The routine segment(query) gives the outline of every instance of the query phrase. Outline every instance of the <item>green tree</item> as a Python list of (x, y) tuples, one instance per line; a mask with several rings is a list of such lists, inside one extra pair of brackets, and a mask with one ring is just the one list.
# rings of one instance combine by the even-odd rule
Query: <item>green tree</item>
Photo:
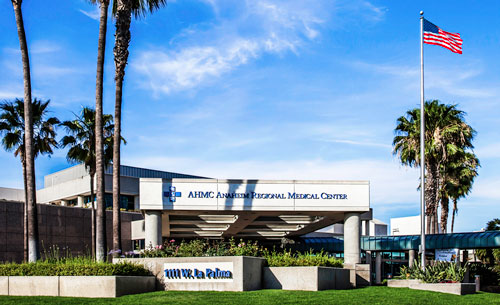
[(167, 0), (115, 0), (113, 3), (113, 11), (116, 22), (115, 43), (114, 50), (115, 72), (115, 139), (113, 153), (113, 245), (114, 253), (122, 249), (121, 242), (120, 200), (120, 167), (121, 163), (120, 156), (120, 149), (121, 127), (122, 92), (125, 73), (125, 68), (127, 64), (129, 52), (128, 49), (131, 38), (130, 27), (132, 14), (137, 18), (153, 12), (166, 5)]
[[(500, 249), (496, 248), (498, 249), (477, 249), (476, 252), (477, 257), (482, 261), (487, 264), (491, 265), (495, 265), (499, 266), (500, 264)], [(495, 218), (487, 223), (486, 230), (487, 231), (500, 231), (500, 220), (499, 218)]]
[[(440, 197), (440, 186), (442, 179), (442, 168), (452, 159), (454, 155), (462, 151), (473, 148), (472, 143), (475, 132), (471, 127), (464, 122), (464, 112), (457, 109), (455, 105), (448, 105), (442, 104), (437, 100), (425, 101), (425, 164), (426, 174), (425, 179), (426, 183), (424, 192), (426, 204), (426, 214), (427, 218), (426, 231), (428, 233), (433, 234), (438, 232), (437, 210)], [(398, 117), (393, 144), (394, 148), (393, 153), (397, 155), (403, 165), (420, 167), (420, 108), (407, 111), (406, 116)]]
[[(22, 99), (17, 99), (13, 102), (5, 102), (0, 105), (0, 134), (3, 134), (2, 143), (3, 147), (8, 151), (13, 151), (15, 156), (19, 156), (22, 165), (25, 197), (24, 212), (24, 260), (28, 261), (28, 211), (29, 209), (27, 205), (28, 191), (27, 163), (25, 155), (25, 128), (24, 103)], [(34, 155), (35, 159), (39, 154), (46, 154), (51, 155), (53, 152), (53, 148), (57, 147), (55, 127), (60, 121), (54, 117), (45, 118), (48, 114), (48, 107), (50, 100), (44, 102), (35, 98), (32, 104), (34, 140)]]
[(95, 109), (96, 113), (95, 133), (96, 141), (96, 195), (97, 199), (96, 222), (96, 259), (99, 261), (104, 261), (106, 257), (106, 252), (107, 248), (106, 241), (106, 224), (105, 201), (105, 175), (104, 171), (105, 165), (104, 139), (103, 104), (103, 82), (107, 25), (109, 0), (88, 0), (93, 4), (99, 4), (100, 8), (99, 33), (98, 44), (96, 83), (96, 105)]
[(458, 211), (458, 200), (468, 195), (471, 190), (475, 178), (478, 174), (478, 169), (480, 165), (479, 159), (471, 152), (462, 152), (451, 162), (448, 165), (444, 170), (444, 174), (441, 201), (441, 221), (442, 231), (446, 233), (447, 231), (448, 203), (449, 199), (452, 199), (453, 205), (451, 227), (450, 232), (453, 233), (454, 229), (455, 217)]
[[(67, 130), (68, 134), (61, 139), (61, 146), (66, 147), (70, 146), (67, 155), (68, 161), (74, 163), (83, 163), (90, 176), (90, 193), (92, 228), (92, 255), (96, 255), (96, 225), (94, 191), (94, 180), (96, 173), (96, 146), (95, 135), (96, 113), (94, 109), (89, 107), (83, 107), (80, 115), (76, 115), (75, 119), (71, 121), (66, 121), (60, 124)], [(111, 115), (103, 115), (104, 157), (104, 162), (107, 167), (110, 163), (112, 158), (113, 138), (113, 119)]]
[(13, 6), (18, 34), (22, 61), (23, 71), (24, 97), (24, 101), (28, 101), (24, 104), (25, 136), (25, 150), (26, 170), (27, 184), (26, 182), (27, 196), (24, 201), (27, 201), (28, 225), (28, 258), (30, 262), (35, 262), (40, 258), (39, 240), (36, 199), (35, 158), (33, 127), (32, 101), (31, 86), (30, 64), (29, 59), (28, 49), (21, 6), (22, 6), (22, 0), (11, 0)]

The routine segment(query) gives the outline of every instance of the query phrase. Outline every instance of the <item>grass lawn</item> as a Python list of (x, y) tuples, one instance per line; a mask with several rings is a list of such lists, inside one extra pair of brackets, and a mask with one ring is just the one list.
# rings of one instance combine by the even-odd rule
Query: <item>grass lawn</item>
[(0, 304), (45, 304), (49, 303), (56, 304), (252, 304), (331, 304), (455, 304), (500, 304), (500, 294), (480, 293), (472, 295), (460, 296), (423, 291), (411, 290), (406, 288), (369, 287), (355, 290), (334, 290), (315, 292), (274, 290), (265, 290), (245, 292), (181, 292), (175, 291), (163, 292), (156, 292), (144, 294), (124, 296), (116, 299), (95, 299), (51, 297), (26, 297), (0, 296)]

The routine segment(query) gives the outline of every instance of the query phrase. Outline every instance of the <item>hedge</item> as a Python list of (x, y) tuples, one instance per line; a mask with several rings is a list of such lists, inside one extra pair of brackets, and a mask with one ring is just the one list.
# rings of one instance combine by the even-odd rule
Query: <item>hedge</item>
[(131, 276), (139, 276), (150, 275), (149, 271), (142, 266), (126, 262), (115, 264), (108, 263), (82, 262), (77, 263), (73, 262), (68, 262), (62, 263), (38, 262), (36, 263), (20, 263), (22, 264), (12, 263), (0, 264), (0, 276), (110, 276), (114, 275)]
[(266, 253), (265, 257), (267, 261), (267, 265), (270, 267), (278, 267), (301, 266), (314, 266), (335, 267), (342, 268), (343, 264), (342, 260), (331, 257), (326, 253), (322, 252), (318, 253), (314, 253), (310, 252), (306, 253), (293, 253), (290, 251), (278, 252), (274, 251), (269, 253)]

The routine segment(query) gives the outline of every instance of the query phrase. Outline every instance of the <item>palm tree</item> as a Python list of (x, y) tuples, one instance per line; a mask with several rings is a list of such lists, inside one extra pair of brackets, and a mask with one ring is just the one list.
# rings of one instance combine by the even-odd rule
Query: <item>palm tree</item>
[[(448, 163), (453, 155), (461, 149), (465, 150), (473, 147), (471, 143), (474, 136), (475, 132), (471, 127), (464, 122), (463, 118), (465, 113), (457, 109), (455, 105), (448, 105), (442, 104), (437, 100), (425, 101), (425, 109), (426, 115), (425, 126), (426, 130), (425, 139), (426, 182), (424, 191), (426, 204), (426, 212), (427, 220), (426, 231), (432, 234), (438, 232), (437, 217), (438, 202), (440, 195), (440, 181), (442, 181), (442, 167)], [(393, 153), (397, 155), (403, 165), (420, 167), (420, 109), (417, 108), (407, 111), (406, 115), (397, 119), (398, 124), (395, 130), (396, 135), (393, 141), (394, 148)]]
[(28, 50), (21, 6), (23, 0), (11, 0), (14, 10), (22, 58), (23, 70), (24, 96), (24, 109), (25, 129), (24, 133), (25, 137), (25, 149), (26, 171), (27, 182), (26, 185), (27, 191), (25, 201), (27, 201), (28, 215), (28, 258), (30, 262), (36, 262), (40, 256), (36, 198), (35, 168), (34, 157), (33, 123), (32, 106), (30, 67)]
[[(496, 248), (497, 249), (477, 249), (476, 252), (477, 257), (482, 261), (487, 264), (491, 265), (500, 264), (500, 249)], [(494, 219), (487, 222), (486, 231), (500, 231), (500, 221), (499, 217)]]
[[(60, 140), (63, 147), (70, 146), (67, 154), (67, 158), (69, 162), (83, 163), (88, 171), (90, 178), (90, 193), (92, 228), (92, 255), (95, 256), (96, 252), (96, 224), (94, 194), (94, 180), (96, 172), (95, 126), (96, 120), (96, 113), (94, 109), (89, 107), (83, 107), (81, 114), (71, 121), (66, 121), (60, 124), (67, 130), (69, 135), (65, 136)], [(112, 159), (113, 127), (113, 119), (111, 115), (103, 115), (104, 135), (104, 160), (106, 167)]]
[(452, 219), (450, 232), (454, 233), (454, 227), (455, 217), (458, 211), (457, 203), (459, 199), (465, 197), (471, 191), (474, 180), (478, 173), (478, 169), (480, 166), (479, 159), (472, 153), (468, 152), (463, 154), (461, 158), (457, 162), (453, 162), (452, 166), (450, 166), (450, 178), (447, 184), (446, 183), (447, 192), (453, 201)]
[[(17, 99), (13, 102), (7, 102), (0, 104), (0, 134), (4, 134), (2, 144), (7, 151), (14, 151), (15, 157), (19, 156), (22, 164), (24, 186), (25, 198), (28, 198), (27, 191), (28, 193), (27, 164), (25, 154), (25, 131), (24, 104), (23, 100)], [(57, 143), (55, 139), (56, 134), (54, 126), (60, 123), (56, 117), (45, 118), (48, 112), (47, 108), (51, 100), (43, 102), (35, 98), (32, 104), (32, 108), (34, 129), (34, 155), (35, 159), (39, 154), (53, 154), (53, 147), (57, 147)], [(24, 260), (28, 261), (28, 209), (27, 202), (25, 199), (24, 209)]]
[(113, 3), (113, 11), (116, 21), (115, 45), (114, 49), (115, 71), (115, 80), (116, 84), (115, 95), (115, 137), (113, 153), (113, 245), (114, 253), (119, 253), (116, 251), (122, 249), (121, 243), (120, 198), (120, 149), (121, 127), (122, 89), (129, 52), (128, 49), (131, 38), (130, 27), (132, 14), (137, 18), (143, 16), (148, 12), (152, 13), (167, 4), (167, 0), (115, 0)]
[(105, 164), (104, 155), (104, 141), (103, 130), (104, 126), (103, 117), (103, 83), (104, 67), (108, 12), (109, 0), (88, 0), (94, 4), (99, 4), (100, 8), (99, 34), (98, 43), (97, 69), (96, 80), (96, 105), (95, 109), (96, 113), (95, 131), (96, 151), (96, 193), (97, 197), (96, 236), (96, 259), (99, 261), (104, 261), (106, 257), (106, 233), (105, 196), (105, 179), (104, 168)]

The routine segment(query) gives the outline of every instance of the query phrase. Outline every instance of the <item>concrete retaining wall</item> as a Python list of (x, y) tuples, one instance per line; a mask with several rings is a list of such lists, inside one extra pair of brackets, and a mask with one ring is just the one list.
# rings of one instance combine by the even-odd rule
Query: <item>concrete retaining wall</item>
[(411, 283), (409, 289), (421, 290), (432, 291), (457, 295), (474, 294), (475, 292), (475, 283)]
[(25, 296), (54, 296), (77, 297), (118, 297), (123, 295), (150, 292), (155, 290), (155, 278), (151, 276), (4, 276), (0, 278), (0, 295)]
[(349, 274), (350, 270), (341, 268), (323, 267), (263, 267), (263, 288), (268, 289), (299, 290), (303, 290), (314, 291), (332, 289), (346, 289), (350, 288)]
[(352, 264), (344, 263), (344, 268), (350, 270), (350, 281), (352, 288), (370, 286), (371, 284), (371, 265), (369, 264)]
[(472, 294), (475, 293), (475, 283), (424, 283), (419, 280), (388, 280), (388, 287), (404, 288), (408, 288), (418, 290), (422, 290), (453, 294), (458, 295)]
[[(264, 258), (249, 257), (243, 256), (223, 256), (219, 257), (181, 257), (159, 258), (123, 258), (113, 259), (113, 263), (124, 261), (142, 265), (153, 273), (157, 279), (157, 290), (179, 290), (202, 291), (244, 291), (261, 289), (262, 270), (265, 260)], [(179, 263), (180, 268), (187, 268), (191, 262), (194, 266), (205, 263), (212, 264), (216, 266), (218, 262), (222, 265), (232, 264), (232, 278), (225, 281), (215, 281), (207, 280), (203, 281), (191, 280), (184, 281), (167, 279), (165, 278), (164, 267), (165, 262), (176, 268), (175, 265)]]
[(401, 279), (402, 280), (389, 280), (387, 281), (387, 285), (388, 287), (401, 288), (409, 288), (411, 283), (419, 283), (420, 281), (421, 280), (413, 279), (409, 279), (405, 280)]

